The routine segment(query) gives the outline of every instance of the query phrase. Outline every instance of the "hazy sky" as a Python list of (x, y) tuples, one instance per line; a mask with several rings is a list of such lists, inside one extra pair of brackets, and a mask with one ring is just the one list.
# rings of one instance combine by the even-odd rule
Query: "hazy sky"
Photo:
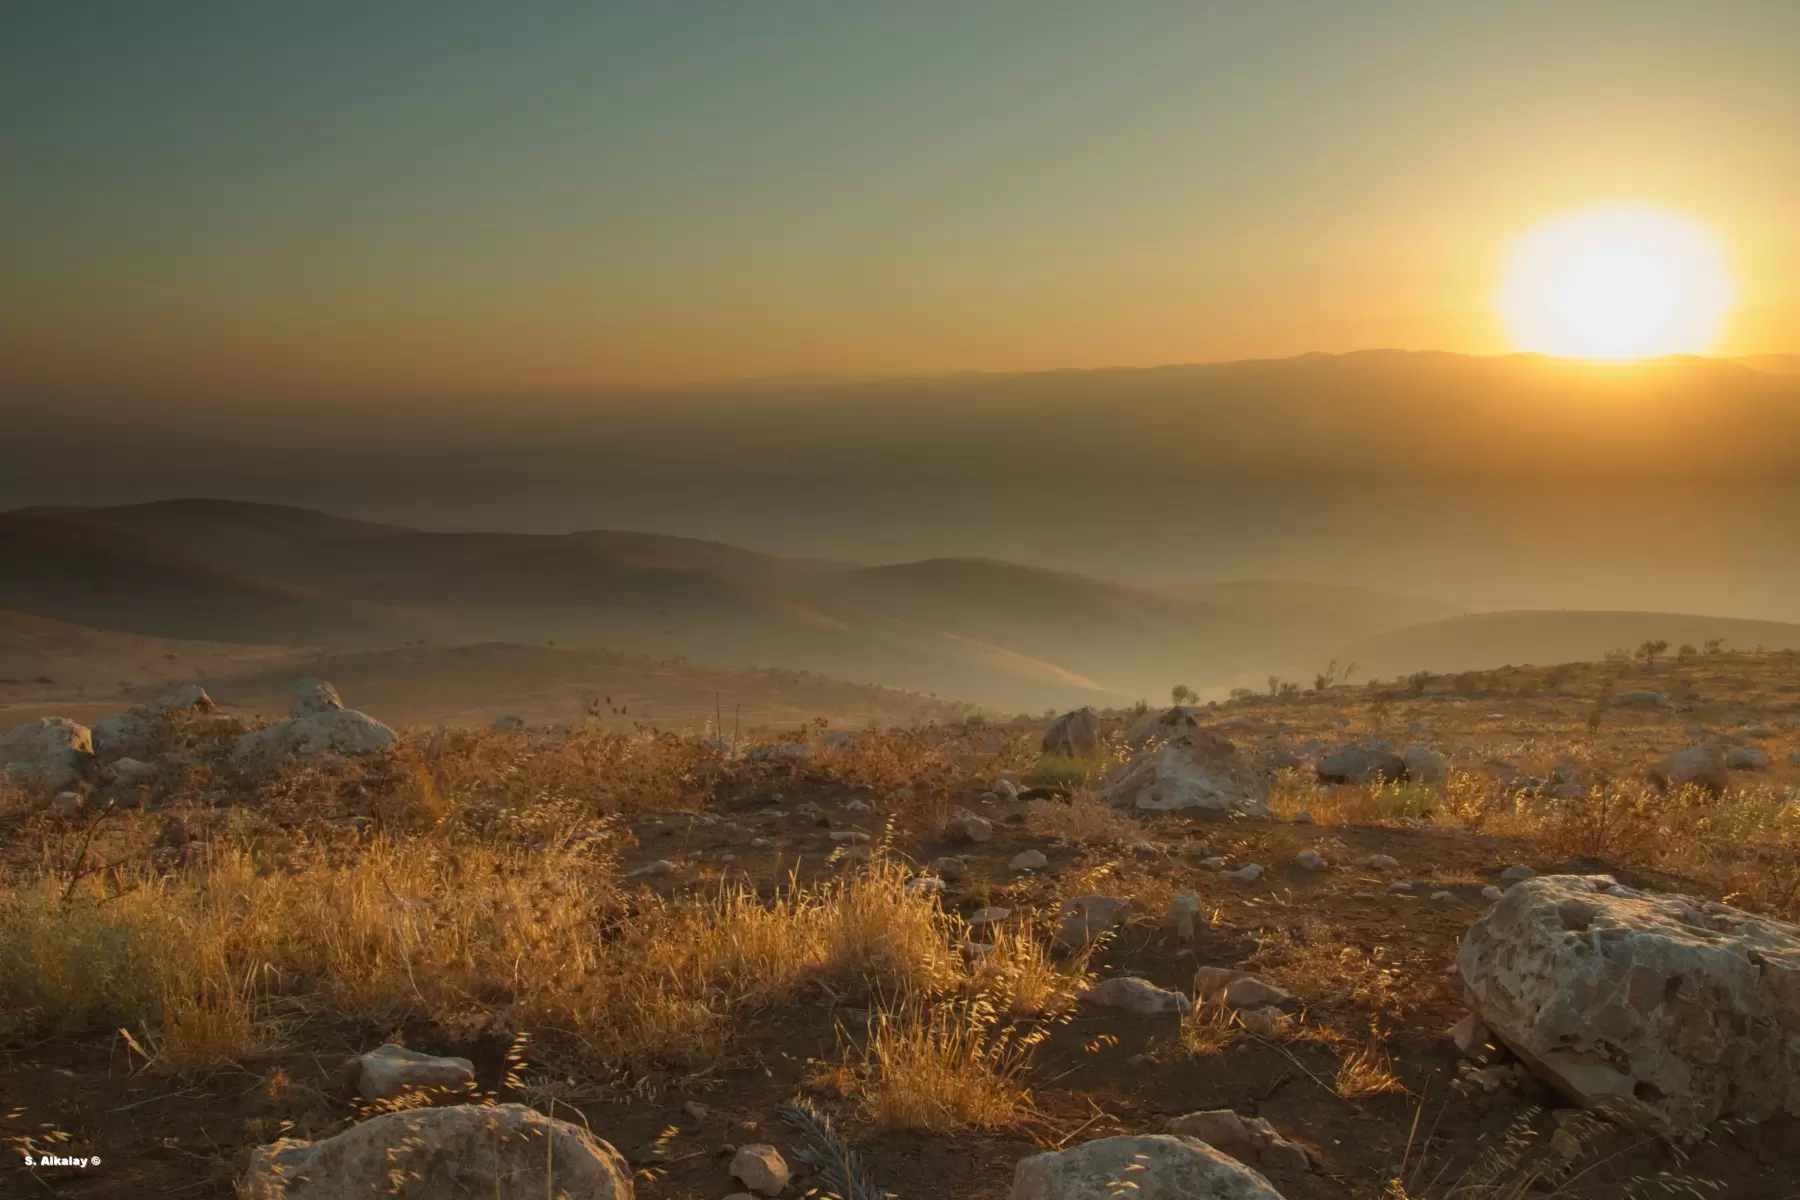
[(1741, 296), (1721, 353), (1800, 350), (1800, 2), (1271, 0), (1265, 3), (668, 2), (180, 3), (12, 0), (0, 10), (0, 377), (6, 391), (217, 392), (244, 396), (569, 387), (794, 372), (920, 372), (1179, 362), (1385, 346), (1506, 350), (1490, 301), (1506, 240), (1570, 209), (1621, 203), (1676, 209), (1712, 227), (1728, 249)]

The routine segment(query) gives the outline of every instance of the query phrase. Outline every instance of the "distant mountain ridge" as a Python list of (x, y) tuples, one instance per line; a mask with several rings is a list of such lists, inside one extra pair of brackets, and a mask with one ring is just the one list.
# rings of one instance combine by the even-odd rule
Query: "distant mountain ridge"
[(1360, 589), (1246, 583), (1183, 591), (1135, 588), (1092, 577), (990, 560), (949, 558), (875, 567), (773, 556), (697, 539), (608, 531), (565, 534), (428, 533), (279, 506), (187, 500), (113, 508), (37, 508), (0, 516), (0, 546), (18, 566), (0, 586), (0, 605), (91, 626), (156, 636), (344, 648), (504, 641), (618, 649), (745, 666), (801, 668), (1018, 710), (1087, 702), (1116, 703), (1165, 692), (1177, 682), (1199, 687), (1270, 658), (1321, 666), (1334, 644), (1456, 609)]

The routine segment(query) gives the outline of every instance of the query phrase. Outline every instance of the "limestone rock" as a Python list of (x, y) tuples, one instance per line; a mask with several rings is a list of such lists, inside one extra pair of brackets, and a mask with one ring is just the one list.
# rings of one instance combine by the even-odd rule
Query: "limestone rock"
[(1131, 911), (1131, 902), (1124, 898), (1090, 894), (1066, 900), (1059, 910), (1057, 928), (1054, 935), (1055, 944), (1065, 949), (1076, 950), (1084, 948), (1115, 928)]
[(242, 735), (235, 743), (231, 755), (233, 764), (243, 770), (257, 772), (270, 770), (291, 756), (304, 761), (314, 760), (329, 754), (356, 756), (380, 753), (393, 749), (399, 742), (391, 728), (356, 710), (333, 708)]
[(1398, 782), (1407, 778), (1407, 766), (1402, 757), (1384, 748), (1366, 745), (1349, 745), (1341, 748), (1318, 759), (1314, 768), (1321, 783), (1358, 785), (1380, 782)]
[(1101, 746), (1101, 730), (1098, 716), (1090, 706), (1060, 716), (1047, 730), (1042, 741), (1043, 752), (1048, 755), (1079, 758), (1092, 758), (1099, 754)]
[(778, 1196), (786, 1187), (790, 1178), (790, 1169), (779, 1151), (770, 1144), (755, 1144), (739, 1147), (730, 1163), (730, 1174), (754, 1193), (766, 1196)]
[(1285, 990), (1265, 982), (1250, 972), (1236, 968), (1202, 967), (1196, 971), (1194, 984), (1197, 998), (1202, 1005), (1238, 1009), (1251, 1009), (1288, 1004), (1293, 998)]
[(1770, 756), (1759, 748), (1747, 746), (1736, 746), (1725, 753), (1725, 764), (1728, 769), (1737, 770), (1762, 770), (1770, 765)]
[(1166, 1126), (1167, 1133), (1196, 1138), (1221, 1151), (1240, 1158), (1252, 1157), (1267, 1164), (1278, 1164), (1288, 1169), (1306, 1170), (1310, 1164), (1304, 1149), (1280, 1136), (1269, 1122), (1261, 1118), (1243, 1118), (1230, 1108), (1192, 1113), (1171, 1119)]
[(1135, 1015), (1146, 1016), (1185, 1012), (1192, 1006), (1187, 996), (1177, 992), (1161, 988), (1140, 977), (1121, 976), (1103, 981), (1082, 993), (1079, 999), (1092, 1006), (1118, 1009)]
[(345, 708), (338, 693), (332, 684), (322, 679), (306, 678), (296, 682), (290, 700), (290, 718), (303, 718)]
[(1281, 1200), (1281, 1196), (1261, 1174), (1197, 1139), (1164, 1134), (1102, 1138), (1062, 1151), (1042, 1153), (1023, 1159), (1016, 1166), (1010, 1200), (1108, 1200), (1127, 1195), (1134, 1200)]
[(986, 819), (965, 809), (959, 810), (945, 826), (946, 836), (952, 841), (973, 843), (990, 841), (993, 834), (992, 823)]
[(166, 719), (169, 714), (182, 711), (213, 712), (215, 706), (209, 695), (198, 684), (187, 684), (146, 704), (135, 706), (126, 712), (105, 718), (92, 727), (93, 750), (100, 761), (106, 762), (122, 757), (148, 759), (155, 756), (159, 735), (166, 734)]
[(1448, 766), (1445, 757), (1425, 746), (1412, 746), (1403, 753), (1402, 760), (1406, 777), (1409, 781), (1432, 786), (1441, 785), (1446, 779)]
[(1648, 771), (1650, 778), (1662, 788), (1696, 786), (1716, 793), (1724, 790), (1727, 784), (1725, 755), (1714, 745), (1697, 745), (1676, 752), (1650, 767)]
[(1107, 801), (1151, 811), (1197, 810), (1222, 816), (1238, 813), (1268, 820), (1268, 783), (1231, 741), (1210, 730), (1196, 727), (1180, 729), (1171, 740), (1152, 744), (1110, 775), (1101, 792)]
[(473, 1065), (470, 1060), (458, 1057), (441, 1057), (410, 1050), (393, 1044), (386, 1044), (357, 1058), (359, 1094), (368, 1099), (390, 1099), (414, 1090), (438, 1087), (456, 1087), (473, 1082)]
[(580, 1126), (545, 1116), (521, 1105), (466, 1105), (401, 1111), (375, 1116), (319, 1143), (287, 1139), (253, 1150), (241, 1193), (246, 1200), (363, 1200), (372, 1195), (392, 1195), (427, 1200), (455, 1196), (479, 1196), (491, 1200), (540, 1200), (552, 1190), (573, 1200), (632, 1200), (634, 1192), (629, 1169), (619, 1154)]
[(1800, 1076), (1789, 1030), (1800, 1029), (1800, 928), (1759, 918), (1726, 906), (1620, 887), (1608, 877), (1549, 876), (1518, 883), (1468, 931), (1458, 962), (1469, 1005), (1493, 1033), (1547, 1080), (1586, 1107), (1665, 1134), (1683, 1135), (1698, 1131), (1722, 1115), (1800, 1115)]
[(22, 784), (54, 791), (71, 787), (86, 775), (94, 759), (91, 731), (87, 727), (63, 718), (49, 717), (28, 724), (17, 726), (0, 738), (0, 773)]

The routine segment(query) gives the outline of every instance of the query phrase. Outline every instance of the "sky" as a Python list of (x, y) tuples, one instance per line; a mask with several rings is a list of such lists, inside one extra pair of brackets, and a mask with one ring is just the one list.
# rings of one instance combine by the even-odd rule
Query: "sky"
[(1445, 4), (1396, 0), (1140, 3), (583, 2), (246, 4), (12, 0), (0, 15), (0, 388), (13, 395), (277, 397), (509, 393), (807, 373), (874, 375), (1196, 362), (1382, 347), (1497, 353), (1510, 349), (1493, 300), (1509, 240), (1568, 211), (1623, 203), (1676, 211), (1714, 231), (1738, 292), (1716, 353), (1800, 351), (1800, 5), (1790, 0), (1572, 0)]

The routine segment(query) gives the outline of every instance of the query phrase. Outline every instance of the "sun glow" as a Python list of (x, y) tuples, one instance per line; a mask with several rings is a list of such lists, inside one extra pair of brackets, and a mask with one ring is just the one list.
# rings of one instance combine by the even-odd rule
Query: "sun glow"
[(1706, 229), (1684, 217), (1652, 210), (1606, 209), (1580, 213), (1537, 228), (1514, 242), (1496, 304), (1517, 349), (1559, 356), (1591, 359), (1626, 360), (1666, 354), (1698, 354), (1710, 351), (1732, 302), (1732, 289), (1721, 252)]

